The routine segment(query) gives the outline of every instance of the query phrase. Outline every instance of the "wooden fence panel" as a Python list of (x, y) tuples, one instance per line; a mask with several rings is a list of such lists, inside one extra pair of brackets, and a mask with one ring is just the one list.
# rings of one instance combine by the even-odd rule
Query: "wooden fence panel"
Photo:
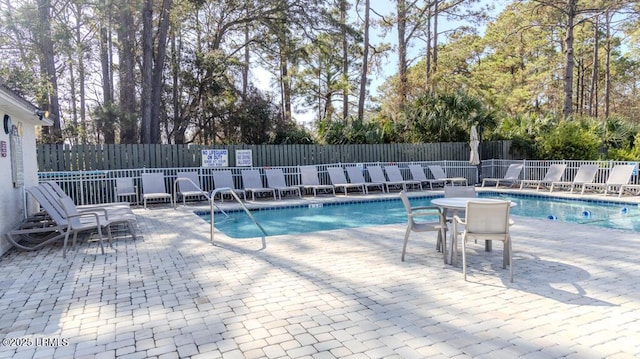
[[(230, 167), (236, 167), (235, 154), (236, 150), (247, 149), (252, 151), (253, 163), (254, 167), (275, 166), (286, 166), (341, 163), (411, 162), (448, 160), (453, 161), (467, 161), (469, 157), (469, 147), (467, 142), (457, 143), (391, 144), (308, 145), (221, 145), (211, 146), (189, 145), (128, 144), (124, 145), (63, 145), (41, 144), (37, 146), (38, 167), (41, 172), (60, 171), (81, 171), (155, 168), (201, 167), (201, 150), (206, 149), (228, 149)], [(482, 142), (481, 153), (482, 159), (499, 159), (512, 160), (519, 156), (510, 154), (511, 141)]]

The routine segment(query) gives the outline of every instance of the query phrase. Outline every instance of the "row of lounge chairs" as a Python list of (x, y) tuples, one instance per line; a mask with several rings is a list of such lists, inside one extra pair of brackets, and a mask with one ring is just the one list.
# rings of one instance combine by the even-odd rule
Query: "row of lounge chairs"
[(75, 245), (79, 233), (86, 232), (97, 232), (101, 252), (104, 254), (103, 233), (107, 234), (109, 245), (112, 246), (112, 227), (117, 226), (126, 227), (132, 237), (136, 239), (136, 218), (131, 209), (129, 203), (114, 203), (90, 206), (76, 206), (73, 200), (54, 182), (45, 182), (35, 186), (29, 187), (25, 189), (28, 194), (37, 201), (43, 211), (31, 217), (22, 223), (19, 227), (7, 233), (7, 238), (15, 247), (25, 250), (35, 250), (56, 241), (63, 240), (63, 257), (65, 257), (68, 249), (70, 236), (73, 235), (71, 246)]
[(628, 192), (634, 194), (640, 194), (640, 184), (630, 184), (635, 169), (635, 165), (615, 165), (610, 172), (606, 182), (594, 182), (599, 169), (599, 165), (581, 165), (572, 181), (562, 181), (567, 164), (554, 164), (549, 167), (543, 179), (539, 180), (519, 180), (520, 174), (523, 168), (523, 164), (511, 164), (503, 178), (487, 178), (483, 179), (482, 188), (488, 183), (495, 183), (496, 187), (502, 184), (509, 184), (513, 186), (519, 183), (521, 189), (528, 187), (535, 187), (537, 191), (543, 188), (548, 188), (550, 192), (558, 189), (565, 188), (571, 193), (578, 189), (582, 195), (588, 191), (596, 191), (601, 190), (605, 196), (611, 192), (617, 193), (619, 197)]
[[(384, 167), (377, 165), (366, 166), (368, 178), (364, 178), (364, 168), (355, 166), (335, 166), (327, 168), (329, 183), (322, 183), (316, 166), (299, 166), (300, 184), (288, 184), (282, 169), (264, 169), (267, 185), (263, 184), (262, 175), (258, 169), (246, 169), (241, 171), (242, 188), (236, 187), (231, 170), (219, 170), (211, 172), (216, 188), (229, 188), (239, 197), (246, 200), (250, 194), (253, 201), (258, 195), (281, 199), (283, 195), (291, 194), (301, 198), (304, 191), (311, 191), (315, 197), (320, 192), (335, 194), (340, 191), (346, 195), (355, 191), (366, 194), (371, 190), (378, 190), (383, 193), (396, 189), (403, 191), (410, 189), (422, 190), (427, 184), (432, 191), (436, 186), (457, 185), (468, 185), (466, 177), (447, 177), (441, 166), (435, 165), (426, 166), (434, 178), (427, 178), (425, 168), (418, 164), (410, 164), (408, 168), (412, 178), (405, 178), (397, 165), (388, 165)], [(519, 180), (523, 168), (523, 164), (511, 164), (503, 178), (483, 178), (482, 187), (488, 184), (515, 186), (520, 183), (520, 189), (527, 187), (534, 187), (538, 190), (548, 188), (551, 192), (565, 187), (572, 193), (579, 189), (584, 195), (585, 191), (603, 189), (606, 196), (611, 190), (617, 190), (620, 196), (625, 192), (640, 192), (640, 185), (629, 184), (634, 167), (630, 165), (616, 165), (612, 170), (606, 183), (595, 183), (594, 179), (598, 170), (598, 165), (582, 165), (572, 181), (562, 181), (566, 167), (565, 164), (552, 164), (542, 180)], [(182, 197), (183, 205), (188, 197), (203, 197), (208, 199), (210, 194), (201, 188), (197, 172), (178, 172), (173, 191), (175, 198), (165, 189), (165, 179), (163, 173), (146, 173), (142, 175), (142, 196), (145, 209), (149, 200), (168, 200), (175, 204)], [(117, 179), (116, 192), (118, 196), (137, 196), (138, 190), (134, 187), (132, 178), (124, 179)], [(219, 197), (224, 200), (222, 192)]]
[[(439, 185), (467, 185), (467, 179), (463, 177), (448, 178), (441, 166), (435, 165), (427, 166), (435, 178), (428, 178), (422, 165), (414, 164), (409, 166), (411, 178), (404, 178), (397, 164), (383, 167), (375, 165), (366, 167), (369, 179), (365, 179), (364, 168), (353, 166), (336, 166), (327, 168), (329, 183), (322, 183), (316, 166), (299, 166), (300, 184), (288, 184), (282, 169), (265, 169), (266, 185), (263, 184), (262, 175), (258, 169), (241, 169), (242, 188), (236, 188), (231, 170), (217, 170), (212, 172), (215, 188), (229, 188), (239, 197), (246, 200), (249, 194), (254, 201), (257, 196), (266, 196), (281, 199), (283, 195), (291, 194), (302, 198), (302, 191), (311, 191), (315, 197), (319, 191), (335, 195), (337, 191), (347, 195), (351, 190), (366, 194), (372, 189), (385, 193), (395, 189), (407, 191), (409, 189), (423, 190), (423, 185), (429, 185), (430, 190)], [(210, 198), (210, 193), (203, 191), (197, 171), (177, 172), (172, 196), (166, 188), (164, 173), (145, 173), (141, 175), (142, 189), (142, 203), (146, 209), (148, 202), (156, 200), (170, 201), (173, 206), (182, 198), (183, 205), (188, 197)], [(138, 189), (134, 184), (133, 178), (117, 178), (115, 192), (118, 199), (125, 197), (135, 197), (135, 202), (139, 203)], [(221, 192), (220, 199), (224, 200)]]

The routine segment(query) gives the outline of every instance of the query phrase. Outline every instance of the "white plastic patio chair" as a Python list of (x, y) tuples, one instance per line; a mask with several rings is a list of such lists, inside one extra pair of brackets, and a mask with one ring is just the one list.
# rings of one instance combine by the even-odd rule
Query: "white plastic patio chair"
[(114, 190), (117, 201), (122, 197), (126, 197), (127, 198), (131, 197), (135, 197), (135, 205), (139, 204), (139, 196), (137, 187), (134, 183), (134, 179), (130, 177), (120, 177), (116, 178)]
[(606, 196), (610, 190), (617, 189), (619, 196), (622, 191), (622, 186), (628, 184), (630, 181), (633, 173), (634, 167), (633, 165), (615, 165), (611, 171), (606, 182), (607, 183), (583, 183), (582, 188), (581, 194), (584, 194), (586, 190), (590, 189), (593, 190), (600, 189), (604, 188), (604, 195)]
[(375, 165), (370, 165), (372, 166), (367, 166), (367, 170), (372, 181), (375, 182), (382, 183), (386, 186), (386, 191), (389, 192), (391, 187), (399, 187), (406, 192), (406, 183), (404, 180), (396, 181), (387, 180), (387, 179), (383, 171), (382, 167)]
[(433, 189), (433, 183), (441, 183), (444, 185), (445, 181), (443, 180), (429, 179), (427, 178), (422, 166), (417, 164), (409, 164), (408, 167), (412, 176), (413, 180), (420, 181), (422, 185), (423, 183), (425, 184), (429, 183), (430, 189)]
[[(233, 173), (229, 170), (216, 170), (212, 172), (214, 183), (215, 189), (225, 188), (229, 188), (239, 197), (246, 200), (246, 195), (245, 190), (236, 188), (235, 184), (233, 180)], [(219, 191), (221, 202), (225, 201), (224, 200), (224, 193)]]
[[(399, 193), (407, 214), (407, 227), (404, 238), (401, 259), (403, 262), (405, 259), (405, 255), (409, 237), (411, 232), (425, 232), (434, 231), (438, 232), (436, 247), (442, 249), (444, 263), (446, 263), (446, 225), (440, 208), (436, 206), (427, 206), (411, 207), (410, 202), (404, 190)], [(436, 217), (436, 220), (428, 221), (416, 221), (416, 217), (426, 217), (424, 216)]]
[(512, 248), (510, 232), (510, 211), (511, 205), (509, 201), (497, 202), (474, 202), (472, 201), (467, 203), (466, 212), (466, 217), (463, 221), (458, 215), (454, 216), (454, 224), (453, 235), (457, 236), (459, 225), (464, 225), (465, 229), (461, 232), (462, 243), (463, 272), (465, 281), (467, 280), (466, 259), (467, 243), (471, 240), (483, 240), (500, 241), (504, 243), (503, 256), (503, 269), (508, 261), (510, 272), (510, 282), (513, 282)]
[(244, 190), (252, 195), (252, 200), (255, 201), (255, 193), (264, 193), (271, 194), (275, 200), (276, 198), (276, 193), (275, 189), (271, 188), (264, 187), (261, 176), (259, 170), (255, 169), (246, 169), (241, 171), (241, 175), (242, 177)]
[[(447, 198), (457, 197), (460, 198), (473, 198), (478, 197), (474, 186), (444, 186), (444, 197)], [(443, 215), (445, 218), (446, 223), (453, 222), (454, 213), (461, 218), (465, 218), (465, 210), (457, 210), (452, 213), (448, 212), (451, 211), (446, 209), (443, 211)], [(460, 225), (457, 229), (459, 231), (464, 231), (464, 226)]]
[(308, 166), (299, 166), (301, 177), (302, 188), (306, 190), (310, 188), (313, 192), (313, 196), (316, 197), (318, 190), (331, 191), (335, 197), (335, 186), (326, 184), (321, 184), (319, 178), (317, 168), (315, 165), (310, 165)]
[(344, 171), (342, 167), (328, 167), (327, 171), (329, 174), (330, 180), (333, 186), (337, 189), (342, 188), (346, 197), (349, 189), (359, 189), (363, 194), (367, 194), (365, 184), (352, 183), (348, 182)]
[(524, 180), (520, 181), (520, 189), (522, 189), (526, 186), (536, 186), (536, 191), (540, 191), (539, 190), (541, 186), (546, 187), (551, 186), (553, 182), (560, 181), (564, 173), (566, 168), (566, 164), (552, 164), (548, 169), (543, 179), (539, 180)]
[(388, 165), (383, 168), (390, 182), (403, 182), (405, 190), (409, 186), (417, 187), (422, 191), (422, 181), (413, 179), (408, 180), (403, 177), (401, 171), (397, 165)]
[[(473, 198), (478, 197), (474, 186), (444, 186), (444, 197), (449, 198), (454, 197), (469, 198)], [(462, 217), (466, 216), (464, 210), (458, 210), (458, 216)], [(452, 219), (453, 216), (448, 216), (447, 215), (448, 219)]]
[(168, 199), (173, 207), (173, 199), (171, 194), (166, 191), (165, 182), (165, 176), (161, 173), (144, 173), (141, 175), (142, 183), (143, 203), (145, 210), (147, 207), (147, 203), (149, 200), (164, 199)]
[(184, 172), (177, 172), (174, 184), (174, 204), (177, 208), (177, 203), (181, 197), (184, 207), (186, 204), (186, 198), (193, 197), (200, 199), (203, 197), (209, 200), (209, 194), (201, 188), (198, 172), (194, 171), (188, 171)]
[(302, 197), (300, 187), (296, 186), (290, 186), (286, 184), (286, 180), (282, 169), (266, 169), (265, 173), (267, 180), (267, 188), (273, 188), (276, 192), (279, 200), (281, 200), (283, 193), (297, 193), (300, 198)]
[(550, 192), (552, 192), (557, 187), (570, 187), (570, 193), (573, 193), (573, 190), (577, 187), (582, 187), (583, 184), (593, 182), (599, 168), (598, 165), (581, 165), (578, 170), (575, 176), (573, 181), (556, 181), (551, 183)]
[(430, 182), (430, 189), (433, 190), (433, 183), (443, 183), (445, 186), (450, 183), (453, 187), (457, 182), (467, 187), (468, 183), (467, 178), (463, 177), (454, 177), (448, 178), (441, 165), (427, 165), (434, 178), (433, 180), (429, 180)]
[(518, 183), (520, 174), (523, 168), (523, 164), (510, 164), (503, 178), (484, 178), (482, 181), (482, 187), (484, 187), (487, 182), (495, 182), (496, 187), (500, 186), (501, 183), (510, 183), (510, 187), (511, 187)]
[(355, 184), (360, 184), (364, 185), (367, 193), (369, 192), (369, 188), (372, 187), (376, 188), (380, 188), (381, 192), (385, 194), (385, 188), (384, 183), (374, 182), (367, 182), (362, 172), (362, 168), (357, 166), (349, 166), (345, 168), (349, 177), (349, 182)]

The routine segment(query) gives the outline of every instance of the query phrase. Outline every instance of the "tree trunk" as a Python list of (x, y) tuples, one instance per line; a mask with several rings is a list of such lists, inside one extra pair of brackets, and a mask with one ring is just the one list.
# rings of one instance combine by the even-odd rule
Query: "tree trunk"
[(431, 74), (436, 73), (437, 69), (438, 55), (438, 28), (439, 6), (439, 0), (434, 0), (433, 23), (434, 23), (433, 28), (433, 46), (432, 44), (433, 50)]
[[(341, 26), (342, 48), (342, 71), (343, 81), (348, 82), (349, 78), (348, 68), (349, 64), (347, 30), (347, 7), (346, 0), (340, 0), (340, 16)], [(343, 98), (342, 119), (346, 120), (348, 116), (349, 100), (349, 86), (343, 86)]]
[(576, 61), (577, 76), (576, 85), (575, 91), (577, 98), (575, 102), (575, 107), (574, 112), (579, 114), (580, 112), (581, 94), (581, 89), (583, 69), (584, 63), (583, 65), (583, 60), (579, 58)]
[(38, 36), (40, 43), (42, 55), (40, 62), (41, 70), (48, 84), (45, 88), (50, 89), (47, 94), (46, 102), (40, 106), (48, 110), (53, 123), (53, 127), (50, 131), (48, 127), (43, 127), (43, 134), (49, 132), (49, 136), (48, 141), (52, 143), (62, 143), (63, 141), (61, 129), (59, 103), (58, 98), (58, 89), (57, 76), (55, 64), (55, 56), (53, 42), (51, 36), (51, 29), (50, 18), (51, 4), (49, 0), (38, 0), (39, 23)]
[[(172, 28), (170, 39), (171, 47), (171, 64), (172, 86), (172, 98), (173, 116), (172, 114), (173, 129), (172, 133), (173, 137), (173, 143), (177, 144), (181, 144), (185, 143), (185, 133), (184, 128), (187, 126), (182, 123), (183, 120), (180, 113), (181, 102), (180, 99), (180, 85), (179, 76), (181, 69), (179, 55), (179, 49), (177, 43), (177, 33), (180, 29)], [(168, 132), (167, 133), (168, 143), (172, 143)]]
[(172, 6), (172, 0), (163, 0), (163, 3), (160, 15), (161, 16), (157, 35), (156, 52), (153, 60), (153, 71), (151, 93), (151, 107), (150, 111), (151, 117), (151, 143), (157, 144), (161, 142), (160, 130), (161, 106), (162, 95), (164, 86), (163, 75), (164, 66), (166, 58), (166, 53), (168, 33), (170, 22), (170, 14)]
[[(249, 46), (250, 38), (250, 22), (246, 22), (244, 25), (244, 39), (245, 43), (244, 50), (244, 59), (245, 63), (242, 69), (242, 98), (245, 102), (248, 94), (249, 81), (250, 59), (250, 50)], [(252, 2), (249, 0), (245, 0), (245, 12), (247, 17), (249, 17), (252, 9), (251, 8)]]
[(598, 118), (598, 103), (597, 82), (599, 66), (599, 38), (598, 34), (599, 22), (599, 17), (596, 17), (594, 27), (594, 40), (593, 61), (591, 83), (590, 87), (589, 108), (589, 115)]
[(363, 122), (364, 116), (364, 110), (366, 95), (367, 85), (368, 67), (369, 45), (369, 20), (370, 10), (370, 0), (365, 0), (364, 30), (363, 48), (362, 69), (360, 84), (359, 98), (358, 107), (358, 120)]
[(565, 39), (564, 41), (565, 45), (565, 63), (563, 87), (564, 91), (563, 110), (563, 116), (566, 120), (572, 113), (573, 89), (574, 51), (573, 46), (574, 37), (573, 34), (574, 28), (574, 24), (576, 13), (576, 0), (567, 0), (567, 19)]
[(74, 63), (72, 57), (74, 53), (70, 51), (68, 55), (70, 56), (68, 67), (70, 95), (73, 100), (69, 102), (71, 106), (71, 122), (72, 126), (75, 130), (73, 136), (69, 133), (67, 133), (67, 140), (73, 144), (77, 144), (78, 142), (77, 132), (78, 128), (78, 107), (76, 99), (78, 98), (76, 91), (77, 85), (76, 87), (75, 68)]
[(152, 20), (153, 12), (153, 0), (144, 0), (142, 12), (142, 22), (143, 26), (142, 41), (142, 85), (141, 108), (142, 121), (141, 126), (141, 142), (144, 144), (152, 144), (152, 110), (151, 112), (152, 102), (153, 66), (153, 25)]
[(136, 32), (134, 26), (133, 13), (132, 9), (126, 0), (123, 0), (120, 4), (119, 25), (117, 31), (120, 44), (119, 49), (119, 94), (120, 124), (120, 144), (132, 144), (138, 142), (137, 129), (138, 110), (136, 98), (136, 81), (134, 72), (135, 66), (135, 46), (134, 35)]
[[(280, 77), (279, 81), (281, 85), (281, 96), (283, 112), (283, 117), (282, 119), (285, 124), (292, 120), (292, 111), (291, 106), (292, 102), (291, 85), (291, 76), (290, 76), (288, 63), (290, 50), (288, 40), (284, 34), (278, 34), (279, 47)], [(286, 24), (283, 24), (283, 30), (284, 32)]]
[(431, 36), (432, 32), (431, 31), (431, 9), (427, 13), (426, 35), (425, 64), (425, 88), (428, 89), (430, 88), (431, 66), (431, 40), (432, 42)]
[[(113, 114), (113, 94), (111, 82), (109, 54), (107, 48), (108, 38), (105, 17), (108, 17), (107, 6), (103, 0), (102, 4), (103, 12), (103, 20), (100, 26), (100, 63), (102, 74), (102, 93), (103, 107), (109, 111), (108, 114)], [(85, 80), (85, 73), (84, 62), (82, 58), (83, 53), (82, 48), (82, 35), (80, 32), (80, 20), (77, 18), (78, 23), (76, 27), (76, 41), (78, 44), (78, 70), (80, 93), (80, 123), (85, 123), (85, 102), (84, 104), (85, 92), (84, 86)], [(112, 144), (116, 142), (116, 123), (105, 123), (102, 129), (104, 136), (104, 143)], [(115, 121), (115, 117), (109, 116), (108, 120)], [(78, 17), (82, 11), (78, 5)]]
[[(109, 37), (107, 23), (110, 23), (110, 12), (107, 8), (105, 1), (102, 1), (102, 10), (99, 33), (100, 39), (100, 54), (101, 74), (103, 98), (104, 105), (114, 102), (111, 79), (111, 70), (109, 52)], [(81, 141), (82, 145), (87, 143), (87, 130), (86, 121), (83, 119), (80, 124)]]
[(407, 97), (407, 85), (408, 81), (407, 76), (407, 53), (405, 36), (406, 26), (406, 0), (398, 0), (397, 7), (397, 20), (398, 42), (398, 62), (399, 70), (398, 68), (399, 86), (399, 98), (400, 108), (404, 107)]
[(248, 44), (249, 44), (250, 37), (249, 30), (249, 25), (248, 22), (245, 26), (244, 30), (245, 44), (247, 44), (244, 48), (244, 64), (242, 68), (242, 97), (243, 101), (246, 101), (248, 91), (249, 75), (250, 53)]
[[(110, 23), (111, 15), (110, 17), (111, 11), (110, 6), (107, 6), (106, 1), (102, 0), (101, 5), (102, 10), (100, 28), (100, 55), (103, 101), (104, 107), (109, 106), (114, 102), (111, 79), (111, 70), (109, 54), (109, 46), (110, 46), (108, 34), (108, 24)], [(86, 123), (84, 117), (81, 115), (81, 142), (86, 144)]]
[(608, 119), (610, 114), (610, 104), (611, 82), (610, 60), (611, 50), (611, 35), (610, 31), (611, 23), (611, 14), (608, 9), (605, 13), (606, 29), (606, 45), (605, 68), (605, 77), (604, 102), (605, 100), (604, 109), (604, 115), (605, 119)]
[(281, 78), (282, 88), (283, 110), (283, 119), (285, 123), (291, 121), (292, 117), (291, 102), (291, 84), (286, 53), (281, 53)]

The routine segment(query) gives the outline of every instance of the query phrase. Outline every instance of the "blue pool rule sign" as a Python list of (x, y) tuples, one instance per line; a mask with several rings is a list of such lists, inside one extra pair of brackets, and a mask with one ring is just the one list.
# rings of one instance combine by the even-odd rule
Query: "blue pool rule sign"
[(224, 149), (211, 149), (207, 150), (202, 150), (202, 167), (208, 168), (209, 167), (228, 167), (228, 150)]

